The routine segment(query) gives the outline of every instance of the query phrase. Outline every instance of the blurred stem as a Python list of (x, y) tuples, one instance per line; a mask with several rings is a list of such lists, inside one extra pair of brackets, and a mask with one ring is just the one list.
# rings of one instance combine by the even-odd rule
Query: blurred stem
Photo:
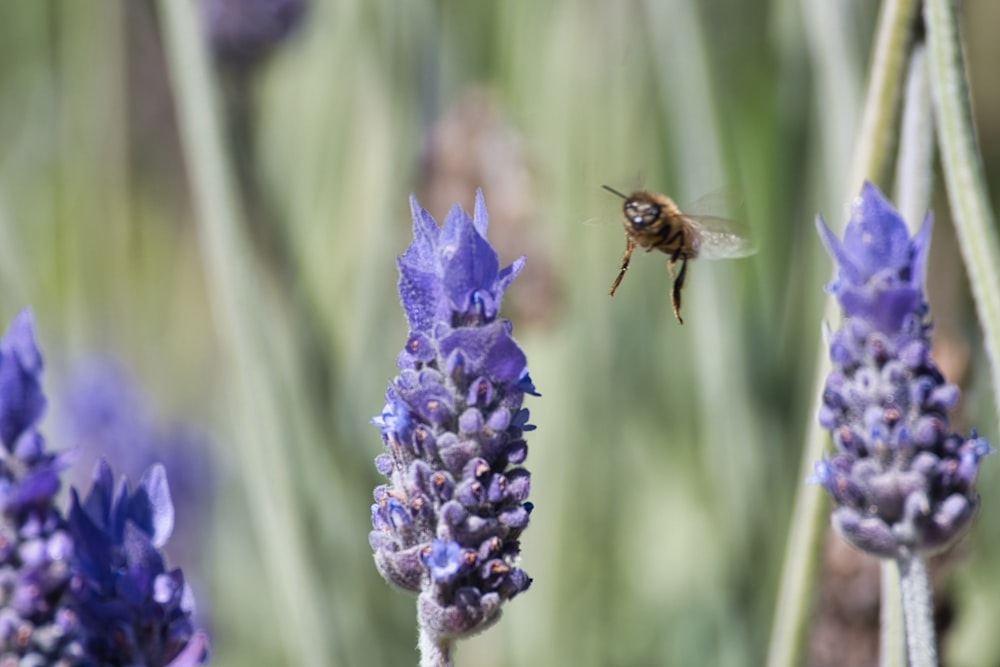
[[(785, 551), (777, 603), (772, 625), (767, 663), (768, 667), (793, 667), (804, 663), (802, 657), (813, 600), (814, 582), (828, 507), (820, 485), (805, 482), (812, 474), (814, 465), (822, 456), (826, 446), (826, 432), (821, 429), (815, 416), (821, 406), (822, 394), (822, 390), (815, 392), (805, 447), (800, 465), (799, 482)], [(820, 352), (818, 375), (824, 387), (829, 362), (825, 346)], [(837, 314), (831, 298), (828, 303), (825, 315), (827, 322)]]
[(899, 569), (895, 560), (881, 559), (880, 564), (881, 580), (880, 609), (880, 667), (907, 667), (904, 638), (905, 634), (905, 625), (901, 606)]
[(247, 242), (241, 233), (242, 221), (223, 145), (213, 74), (193, 0), (160, 0), (159, 5), (164, 44), (173, 87), (179, 126), (196, 212), (209, 293), (229, 377), (230, 405), (236, 439), (243, 449), (235, 459), (241, 467), (250, 515), (256, 523), (261, 557), (271, 591), (275, 619), (284, 638), (289, 664), (333, 665), (325, 651), (330, 633), (324, 628), (317, 593), (310, 580), (305, 545), (289, 471), (289, 458), (282, 448), (283, 437), (289, 430), (282, 420), (282, 387), (274, 368), (273, 350), (268, 347), (269, 323), (260, 300), (262, 293), (249, 266)]
[(934, 667), (938, 664), (932, 610), (931, 592), (925, 558), (919, 555), (912, 555), (898, 559), (901, 597), (905, 621), (909, 663), (909, 667)]
[(871, 70), (859, 134), (857, 138), (848, 189), (851, 197), (858, 193), (864, 181), (868, 180), (879, 186), (884, 186), (896, 137), (896, 120), (909, 52), (913, 41), (915, 21), (919, 4), (918, 0), (886, 0), (880, 11)]
[(930, 82), (943, 169), (954, 225), (964, 259), (984, 336), (984, 343), (991, 368), (995, 402), (1000, 415), (1000, 271), (1000, 246), (986, 186), (981, 159), (977, 148), (969, 99), (969, 88), (965, 70), (954, 2), (950, 0), (927, 0), (924, 11), (929, 57)]
[(278, 212), (262, 181), (261, 168), (258, 162), (256, 105), (254, 91), (255, 76), (259, 70), (249, 65), (224, 65), (218, 68), (223, 114), (229, 137), (229, 146), (237, 192), (240, 197), (251, 244), (257, 250), (256, 255), (282, 284), (294, 283), (295, 277), (293, 253), (288, 240), (282, 232)]
[(305, 294), (299, 287), (302, 278), (289, 231), (263, 177), (263, 168), (258, 158), (257, 119), (254, 85), (259, 71), (256, 66), (244, 64), (231, 64), (219, 68), (224, 126), (228, 128), (230, 163), (233, 167), (236, 192), (244, 215), (251, 254), (256, 260), (255, 268), (267, 272), (273, 284), (281, 290), (280, 304), (284, 310), (280, 317), (297, 323), (292, 330), (302, 363), (301, 378), (310, 384), (303, 394), (321, 412), (333, 403), (331, 373), (333, 362), (319, 313), (309, 304)]
[(448, 640), (437, 641), (429, 635), (423, 627), (421, 626), (419, 638), (419, 647), (421, 656), (420, 667), (452, 667), (453, 663), (451, 657), (453, 645), (452, 641)]
[(931, 195), (932, 171), (934, 153), (933, 134), (933, 119), (928, 84), (926, 50), (924, 44), (918, 44), (914, 49), (910, 61), (902, 120), (900, 147), (897, 163), (896, 178), (896, 206), (912, 233), (918, 229), (929, 208)]
[[(881, 10), (871, 72), (849, 185), (852, 197), (858, 192), (864, 180), (879, 182), (890, 161), (890, 152), (895, 143), (893, 136), (906, 60), (911, 47), (917, 0), (888, 0)], [(798, 489), (789, 529), (768, 653), (768, 667), (796, 666), (803, 663), (802, 657), (813, 600), (814, 581), (827, 511), (820, 485), (801, 483)], [(811, 476), (814, 463), (821, 459), (827, 446), (828, 436), (816, 419), (811, 418), (800, 466), (802, 481)], [(829, 367), (828, 354), (824, 343), (819, 350), (812, 416), (818, 412)], [(839, 316), (834, 299), (828, 299), (824, 317), (829, 323)]]
[(818, 120), (822, 128), (820, 135), (823, 170), (830, 174), (842, 174), (845, 179), (851, 159), (852, 144), (856, 138), (858, 114), (861, 103), (861, 86), (858, 80), (857, 48), (854, 32), (847, 27), (852, 24), (849, 17), (850, 6), (846, 3), (827, 0), (801, 0), (805, 40), (816, 75), (814, 88), (817, 106)]
[(5, 322), (13, 316), (14, 308), (19, 308), (28, 301), (29, 289), (24, 277), (31, 274), (22, 268), (23, 264), (19, 250), (17, 239), (11, 232), (11, 225), (6, 209), (6, 203), (4, 193), (0, 190), (0, 303), (6, 304), (10, 311), (4, 310)]

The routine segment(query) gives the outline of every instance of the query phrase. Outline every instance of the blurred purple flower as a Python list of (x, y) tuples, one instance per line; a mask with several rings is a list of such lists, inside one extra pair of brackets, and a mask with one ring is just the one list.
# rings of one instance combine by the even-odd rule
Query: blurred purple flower
[(60, 472), (65, 466), (64, 458), (46, 451), (45, 441), (35, 427), (47, 408), (41, 388), (42, 359), (35, 342), (32, 313), (26, 309), (17, 316), (0, 342), (0, 440), (4, 449), (0, 465), (0, 633), (0, 664), (26, 665), (75, 664), (82, 652), (77, 636), (77, 618), (67, 605), (65, 595), (69, 587), (73, 545), (64, 520), (54, 503), (60, 484)]
[(382, 414), (371, 421), (380, 428), (386, 451), (376, 458), (376, 468), (391, 481), (375, 490), (370, 539), (378, 569), (388, 582), (419, 595), (419, 621), (423, 631), (436, 640), (456, 639), (482, 630), (499, 619), (501, 603), (527, 589), (532, 580), (517, 566), (520, 550), (519, 539), (533, 507), (527, 502), (530, 474), (522, 466), (528, 450), (523, 434), (534, 427), (527, 424), (528, 410), (521, 407), (525, 393), (537, 395), (527, 371), (525, 356), (511, 336), (511, 323), (498, 318), (502, 294), (523, 267), (523, 258), (501, 270), (496, 253), (486, 239), (487, 216), (482, 194), (478, 191), (473, 219), (457, 206), (452, 209), (441, 228), (411, 197), (414, 241), (398, 260), (400, 295), (411, 333), (397, 360), (400, 373), (389, 385)]
[(82, 485), (90, 480), (82, 470), (90, 470), (102, 459), (114, 462), (116, 470), (130, 479), (137, 479), (153, 464), (162, 463), (171, 481), (178, 520), (178, 529), (166, 552), (176, 561), (194, 563), (201, 560), (203, 537), (207, 530), (205, 508), (212, 503), (216, 481), (217, 468), (208, 437), (193, 425), (181, 423), (162, 425), (155, 414), (150, 401), (121, 362), (111, 357), (97, 355), (86, 357), (73, 368), (63, 385), (55, 411), (56, 431), (59, 441), (73, 447), (78, 460), (72, 482)]
[(210, 43), (219, 59), (226, 64), (244, 67), (255, 65), (271, 53), (274, 48), (297, 30), (306, 16), (309, 4), (307, 0), (201, 0), (202, 10)]
[(88, 665), (100, 666), (189, 667), (202, 664), (208, 659), (205, 635), (196, 631), (193, 621), (194, 598), (179, 568), (168, 570), (160, 551), (174, 529), (174, 512), (164, 468), (157, 464), (146, 471), (135, 490), (131, 491), (124, 477), (116, 484), (110, 467), (102, 460), (95, 469), (93, 485), (85, 500), (73, 488), (68, 522), (76, 547), (75, 574), (72, 593)]
[(117, 468), (125, 474), (135, 477), (150, 465), (157, 444), (149, 408), (143, 399), (133, 379), (122, 364), (108, 356), (87, 356), (74, 364), (60, 389), (55, 410), (55, 432), (60, 441), (79, 450), (80, 460), (88, 471), (102, 458), (113, 460)]
[(819, 234), (838, 267), (837, 277), (828, 288), (841, 305), (845, 320), (829, 341), (833, 369), (827, 380), (818, 420), (831, 431), (836, 453), (816, 464), (814, 477), (834, 498), (833, 524), (840, 534), (859, 549), (886, 558), (939, 550), (953, 542), (969, 524), (979, 503), (974, 487), (981, 458), (991, 452), (988, 443), (973, 432), (967, 437), (950, 431), (948, 412), (958, 402), (959, 388), (946, 382), (930, 356), (930, 328), (922, 286), (932, 223), (929, 215), (918, 233), (911, 238), (901, 217), (872, 184), (865, 183), (841, 243), (818, 218)]

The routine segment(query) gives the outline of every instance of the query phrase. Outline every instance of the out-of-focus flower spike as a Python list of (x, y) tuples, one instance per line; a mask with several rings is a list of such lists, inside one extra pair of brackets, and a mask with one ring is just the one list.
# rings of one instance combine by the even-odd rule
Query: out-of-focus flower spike
[(33, 317), (30, 310), (24, 310), (14, 320), (0, 342), (0, 437), (5, 452), (0, 470), (0, 664), (24, 665), (77, 664), (82, 652), (76, 619), (66, 599), (70, 585), (70, 565), (74, 558), (74, 545), (64, 519), (55, 505), (55, 497), (60, 487), (59, 473), (65, 466), (65, 457), (47, 451), (45, 440), (36, 428), (47, 406), (41, 386), (42, 357), (35, 341)]
[(83, 503), (74, 489), (68, 521), (77, 549), (72, 605), (80, 620), (80, 632), (85, 653), (93, 658), (95, 666), (143, 664), (147, 667), (167, 667), (181, 657), (181, 665), (203, 664), (208, 657), (204, 636), (195, 630), (193, 597), (179, 569), (167, 570), (160, 548), (172, 529), (173, 517), (172, 502), (162, 466), (153, 466), (133, 492), (124, 477), (111, 490), (113, 475), (107, 463), (99, 463), (95, 470), (93, 488)]
[(992, 450), (973, 432), (968, 438), (950, 431), (947, 413), (958, 401), (958, 388), (946, 383), (930, 356), (930, 324), (926, 318), (928, 310), (922, 287), (931, 232), (931, 218), (928, 214), (920, 230), (911, 238), (899, 214), (874, 186), (866, 182), (840, 242), (819, 219), (818, 230), (839, 271), (828, 288), (841, 305), (844, 317), (841, 328), (829, 338), (833, 369), (826, 384), (819, 420), (832, 433), (836, 453), (816, 465), (813, 481), (825, 487), (837, 505), (832, 517), (835, 529), (857, 548), (882, 558), (904, 558), (941, 549), (955, 541), (968, 526), (979, 502), (972, 487), (981, 458)]

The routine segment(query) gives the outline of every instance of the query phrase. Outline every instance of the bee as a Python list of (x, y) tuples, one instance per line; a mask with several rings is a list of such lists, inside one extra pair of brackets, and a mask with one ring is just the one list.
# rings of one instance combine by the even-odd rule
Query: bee
[[(746, 257), (757, 252), (745, 224), (717, 217), (684, 214), (669, 196), (640, 190), (626, 195), (604, 184), (603, 188), (623, 199), (623, 223), (627, 244), (619, 272), (610, 289), (610, 296), (614, 295), (628, 269), (633, 251), (638, 246), (649, 252), (655, 249), (668, 255), (668, 270), (674, 279), (671, 295), (673, 312), (680, 325), (684, 321), (680, 315), (681, 292), (685, 283), (688, 260), (697, 258), (712, 259), (728, 259)], [(674, 278), (674, 267), (680, 261), (680, 272)]]

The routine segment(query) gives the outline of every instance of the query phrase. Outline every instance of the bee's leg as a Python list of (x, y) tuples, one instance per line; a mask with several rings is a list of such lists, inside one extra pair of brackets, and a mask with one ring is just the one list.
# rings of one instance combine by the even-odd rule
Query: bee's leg
[(681, 300), (681, 291), (684, 285), (686, 275), (687, 257), (681, 260), (681, 267), (676, 279), (674, 281), (672, 291), (672, 303), (674, 315), (680, 324), (683, 325), (683, 320), (680, 314)]
[(610, 290), (610, 295), (613, 296), (629, 267), (630, 259), (636, 244), (631, 237), (627, 235), (627, 246), (624, 254), (619, 272)]
[(674, 269), (676, 263), (680, 260), (681, 256), (681, 249), (682, 248), (678, 247), (671, 253), (668, 262), (668, 271), (670, 274), (671, 278), (675, 278)]

